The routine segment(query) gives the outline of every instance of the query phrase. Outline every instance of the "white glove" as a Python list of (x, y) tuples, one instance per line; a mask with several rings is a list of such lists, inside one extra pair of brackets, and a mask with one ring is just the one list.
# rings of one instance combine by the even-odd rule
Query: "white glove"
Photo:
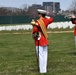
[(32, 19), (31, 24), (34, 25), (35, 23), (34, 19)]
[(75, 18), (75, 15), (73, 14), (72, 13), (71, 18)]
[(48, 16), (44, 16), (49, 19), (51, 17)]

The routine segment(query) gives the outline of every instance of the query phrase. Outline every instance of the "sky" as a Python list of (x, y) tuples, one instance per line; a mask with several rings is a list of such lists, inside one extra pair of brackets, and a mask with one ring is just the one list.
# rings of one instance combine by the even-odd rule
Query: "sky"
[(23, 5), (27, 4), (27, 6), (29, 6), (33, 4), (41, 4), (41, 6), (43, 2), (60, 2), (60, 6), (61, 10), (66, 10), (70, 8), (68, 7), (70, 7), (73, 0), (0, 0), (0, 7), (4, 6), (5, 7), (15, 7), (19, 8), (23, 7)]

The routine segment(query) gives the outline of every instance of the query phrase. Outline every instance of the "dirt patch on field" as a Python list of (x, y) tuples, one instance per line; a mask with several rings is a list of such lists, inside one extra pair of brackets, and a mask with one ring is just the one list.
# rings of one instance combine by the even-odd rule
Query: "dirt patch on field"
[(49, 31), (46, 33), (71, 33), (72, 32), (73, 33), (75, 31)]
[[(1, 33), (0, 34), (33, 34), (30, 32), (3, 32)], [(47, 31), (47, 33), (50, 33), (48, 34), (53, 33), (73, 33), (75, 31)]]

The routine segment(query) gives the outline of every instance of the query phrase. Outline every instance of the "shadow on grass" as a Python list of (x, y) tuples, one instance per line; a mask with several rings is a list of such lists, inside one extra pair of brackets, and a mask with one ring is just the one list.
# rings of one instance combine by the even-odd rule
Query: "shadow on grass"
[(72, 51), (74, 52), (69, 52), (70, 55), (72, 55), (76, 56), (76, 50)]

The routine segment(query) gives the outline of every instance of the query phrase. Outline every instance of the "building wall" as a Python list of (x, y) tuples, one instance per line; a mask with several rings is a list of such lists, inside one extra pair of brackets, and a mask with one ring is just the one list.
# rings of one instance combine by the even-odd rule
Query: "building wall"
[(60, 2), (43, 2), (43, 6), (45, 10), (49, 10), (49, 12), (53, 12), (58, 13), (60, 10)]

